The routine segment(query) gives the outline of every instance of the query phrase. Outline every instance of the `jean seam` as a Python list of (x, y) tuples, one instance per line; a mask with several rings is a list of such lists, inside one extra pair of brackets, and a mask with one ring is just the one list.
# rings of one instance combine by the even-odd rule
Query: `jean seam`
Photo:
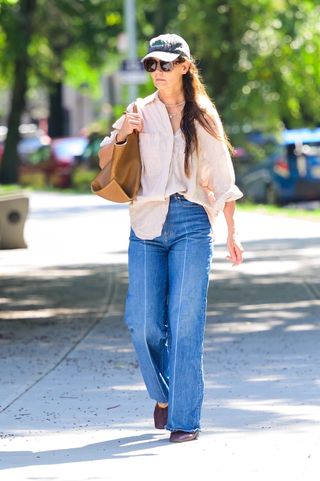
[[(143, 242), (144, 246), (144, 287), (145, 285), (144, 292), (144, 340), (147, 353), (152, 367), (155, 373), (156, 378), (161, 391), (165, 398), (167, 397), (164, 392), (158, 377), (158, 374), (155, 369), (154, 364), (150, 355), (150, 352), (147, 344), (146, 331), (147, 309), (147, 291), (146, 293), (147, 285), (147, 254), (146, 243), (145, 241)], [(160, 403), (160, 400), (156, 400), (159, 401)]]
[(177, 331), (175, 343), (175, 354), (173, 367), (173, 371), (172, 388), (170, 385), (170, 389), (172, 389), (172, 396), (170, 408), (171, 413), (172, 415), (174, 404), (174, 399), (175, 397), (174, 390), (176, 374), (176, 360), (177, 354), (178, 334), (178, 330), (180, 321), (181, 305), (181, 301), (183, 285), (183, 281), (185, 273), (186, 259), (187, 250), (188, 244), (188, 233), (186, 228), (185, 226), (186, 235), (187, 237), (185, 250), (184, 255), (183, 269), (181, 285), (180, 293), (179, 306), (179, 310), (177, 324)]

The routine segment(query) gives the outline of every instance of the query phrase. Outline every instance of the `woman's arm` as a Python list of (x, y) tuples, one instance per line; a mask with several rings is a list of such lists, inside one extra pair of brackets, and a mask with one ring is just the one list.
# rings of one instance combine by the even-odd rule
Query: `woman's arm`
[(243, 254), (244, 250), (238, 237), (235, 221), (235, 211), (236, 201), (230, 201), (226, 202), (223, 211), (227, 225), (228, 231), (227, 244), (230, 255), (226, 257), (235, 265), (239, 265), (243, 260)]

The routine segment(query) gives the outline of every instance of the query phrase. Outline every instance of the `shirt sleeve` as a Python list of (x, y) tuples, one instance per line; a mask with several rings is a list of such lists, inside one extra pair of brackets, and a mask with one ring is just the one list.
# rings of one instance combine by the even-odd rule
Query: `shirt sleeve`
[(235, 183), (235, 174), (233, 165), (227, 145), (223, 140), (224, 133), (222, 124), (219, 115), (215, 108), (211, 105), (207, 111), (214, 120), (217, 132), (221, 139), (216, 138), (201, 128), (201, 155), (200, 184), (206, 192), (210, 203), (216, 213), (223, 209), (226, 202), (236, 200), (242, 198), (243, 194)]
[[(107, 145), (114, 143), (116, 135), (120, 130), (124, 121), (125, 117), (125, 115), (123, 115), (115, 121), (112, 125), (112, 130), (110, 134), (110, 135), (105, 137), (100, 144), (100, 148), (101, 148)], [(133, 103), (130, 103), (126, 110), (128, 112), (132, 112), (133, 110)]]

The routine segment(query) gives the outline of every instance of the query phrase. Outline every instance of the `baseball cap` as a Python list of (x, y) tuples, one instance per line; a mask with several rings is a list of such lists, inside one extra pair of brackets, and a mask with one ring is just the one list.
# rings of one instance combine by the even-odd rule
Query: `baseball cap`
[(149, 43), (148, 54), (141, 60), (143, 61), (148, 58), (157, 58), (164, 61), (173, 61), (180, 56), (190, 59), (190, 49), (187, 43), (183, 38), (178, 35), (174, 34), (164, 34), (158, 36), (151, 39)]

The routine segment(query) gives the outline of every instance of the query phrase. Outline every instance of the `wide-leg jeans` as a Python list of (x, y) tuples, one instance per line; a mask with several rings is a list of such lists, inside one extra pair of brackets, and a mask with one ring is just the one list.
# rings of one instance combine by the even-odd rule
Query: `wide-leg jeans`
[(208, 217), (203, 207), (187, 200), (181, 194), (173, 194), (170, 198), (168, 213), (160, 236), (150, 240), (144, 240), (136, 236), (132, 228), (130, 232), (128, 271), (129, 269), (129, 284), (125, 312), (125, 321), (130, 331), (139, 362), (140, 369), (150, 397), (156, 401), (169, 404), (167, 430), (172, 431), (180, 430), (192, 433), (200, 429), (200, 419), (204, 388), (203, 373), (203, 343), (206, 315), (207, 295), (213, 247), (212, 232)]

